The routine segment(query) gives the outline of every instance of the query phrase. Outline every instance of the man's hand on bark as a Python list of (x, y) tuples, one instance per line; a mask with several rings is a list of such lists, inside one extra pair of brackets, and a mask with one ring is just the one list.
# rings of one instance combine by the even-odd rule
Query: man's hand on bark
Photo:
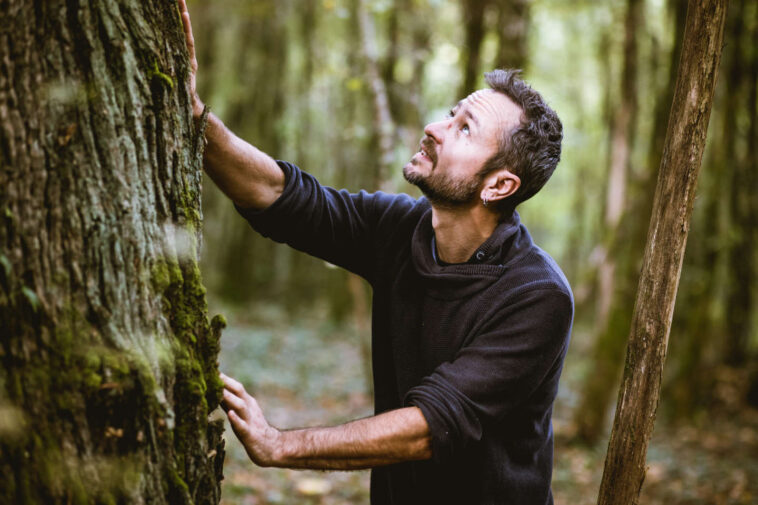
[(197, 93), (196, 80), (198, 65), (196, 55), (194, 39), (192, 29), (189, 12), (186, 4), (186, 0), (178, 0), (185, 36), (190, 62), (190, 72), (189, 91), (192, 102), (193, 114), (194, 118), (199, 118), (202, 114), (204, 106)]
[(248, 455), (254, 463), (260, 466), (273, 466), (277, 460), (277, 449), (281, 434), (278, 430), (268, 424), (255, 398), (248, 394), (241, 383), (230, 377), (219, 374), (225, 386), (221, 405), (226, 412), (233, 430), (235, 434), (245, 448)]

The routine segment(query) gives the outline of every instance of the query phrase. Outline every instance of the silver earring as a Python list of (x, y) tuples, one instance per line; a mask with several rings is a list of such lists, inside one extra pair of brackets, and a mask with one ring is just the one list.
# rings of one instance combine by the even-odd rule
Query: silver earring
[(486, 207), (488, 203), (488, 201), (487, 197), (483, 197), (482, 200), (484, 206)]

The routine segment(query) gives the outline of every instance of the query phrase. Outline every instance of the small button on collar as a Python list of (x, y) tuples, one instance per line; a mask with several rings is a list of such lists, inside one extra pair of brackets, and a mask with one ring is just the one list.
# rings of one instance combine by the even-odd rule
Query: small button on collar
[(480, 261), (484, 259), (486, 255), (485, 256), (485, 252), (480, 250), (476, 253), (475, 258)]

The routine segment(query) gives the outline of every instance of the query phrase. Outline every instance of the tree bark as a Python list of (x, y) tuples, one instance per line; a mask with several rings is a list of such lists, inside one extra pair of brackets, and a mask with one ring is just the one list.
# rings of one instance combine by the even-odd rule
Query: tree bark
[(703, 152), (720, 57), (727, 0), (690, 0), (689, 4), (682, 52), (661, 167), (657, 185), (642, 271), (629, 340), (626, 362), (598, 500), (600, 505), (637, 503), (644, 476), (647, 447), (653, 430), (670, 327), (694, 198), (696, 184)]
[(0, 411), (0, 503), (101, 503), (216, 504), (223, 461), (222, 420), (208, 421), (209, 413), (217, 407), (222, 389), (216, 363), (222, 318), (209, 322), (198, 263), (203, 125), (193, 125), (187, 87), (188, 64), (181, 22), (175, 1), (48, 0), (40, 1), (8, 0), (0, 3), (0, 192)]

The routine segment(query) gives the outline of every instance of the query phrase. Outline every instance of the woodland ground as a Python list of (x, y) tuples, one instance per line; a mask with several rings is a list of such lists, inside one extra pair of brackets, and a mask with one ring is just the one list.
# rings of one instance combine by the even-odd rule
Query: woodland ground
[[(259, 402), (271, 424), (283, 428), (336, 424), (372, 414), (372, 408), (356, 334), (350, 325), (336, 326), (322, 317), (312, 315), (295, 320), (270, 308), (252, 315), (230, 317), (230, 326), (222, 333), (221, 371), (242, 381)], [(737, 505), (758, 504), (758, 410), (733, 406), (700, 416), (691, 422), (672, 424), (659, 419), (648, 452), (648, 469), (640, 504), (697, 505), (702, 504)], [(229, 429), (227, 423), (225, 477), (222, 486), (222, 505), (305, 504), (338, 505), (368, 504), (369, 472), (321, 472), (258, 468), (249, 461), (243, 449)], [(588, 505), (596, 503), (607, 443), (607, 436), (594, 448), (571, 443), (571, 409), (576, 395), (573, 390), (588, 365), (581, 360), (582, 352), (573, 344), (567, 359), (554, 416), (556, 439), (553, 489), (556, 505)], [(581, 341), (575, 329), (573, 341)]]

